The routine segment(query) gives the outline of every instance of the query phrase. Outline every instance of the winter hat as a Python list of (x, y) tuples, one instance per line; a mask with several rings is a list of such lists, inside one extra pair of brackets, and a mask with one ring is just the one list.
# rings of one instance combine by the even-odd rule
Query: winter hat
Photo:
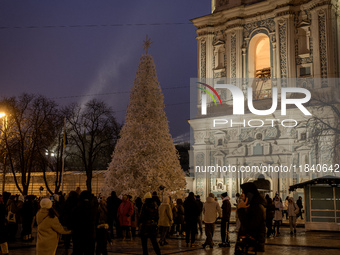
[(227, 198), (228, 194), (227, 192), (223, 193), (220, 195), (225, 198), (226, 196)]
[(52, 201), (48, 198), (43, 198), (40, 202), (40, 207), (43, 208), (48, 209), (52, 208)]
[(24, 200), (25, 200), (23, 195), (21, 195), (18, 197), (18, 201), (20, 201), (24, 202)]
[(150, 192), (148, 192), (144, 195), (144, 199), (152, 198), (152, 196)]

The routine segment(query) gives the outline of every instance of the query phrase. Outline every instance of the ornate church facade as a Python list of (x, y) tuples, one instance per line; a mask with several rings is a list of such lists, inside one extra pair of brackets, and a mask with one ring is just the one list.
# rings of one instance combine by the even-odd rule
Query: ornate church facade
[[(339, 77), (339, 30), (340, 26), (339, 11), (340, 2), (334, 0), (212, 0), (212, 14), (191, 20), (197, 29), (198, 61), (198, 79), (213, 87), (217, 84), (233, 83), (246, 95), (248, 86), (253, 89), (253, 104), (259, 109), (268, 109), (272, 104), (272, 88), (277, 87), (278, 91), (285, 87), (302, 87), (312, 91), (330, 91), (337, 85), (328, 79)], [(325, 174), (320, 171), (300, 171), (299, 166), (314, 166), (334, 163), (333, 155), (330, 151), (334, 145), (334, 136), (312, 137), (313, 126), (298, 108), (287, 109), (287, 116), (297, 122), (297, 126), (281, 125), (280, 109), (271, 114), (273, 121), (268, 121), (268, 116), (255, 116), (260, 125), (242, 125), (254, 119), (254, 115), (248, 112), (241, 116), (234, 116), (230, 110), (233, 100), (232, 93), (216, 89), (226, 107), (218, 109), (208, 97), (208, 116), (201, 115), (201, 94), (198, 94), (197, 112), (189, 121), (192, 129), (191, 172), (194, 177), (194, 191), (204, 199), (211, 192), (218, 196), (226, 190), (234, 200), (237, 192), (240, 192), (240, 184), (250, 181), (256, 181), (263, 193), (269, 194), (272, 198), (277, 191), (284, 199), (289, 193), (289, 186)], [(238, 169), (242, 166), (274, 167), (287, 166), (290, 171), (241, 173), (243, 172), (210, 173), (202, 171), (203, 166), (234, 166)], [(215, 118), (226, 121), (231, 119), (239, 125), (213, 125)], [(302, 191), (295, 195), (303, 195)]]

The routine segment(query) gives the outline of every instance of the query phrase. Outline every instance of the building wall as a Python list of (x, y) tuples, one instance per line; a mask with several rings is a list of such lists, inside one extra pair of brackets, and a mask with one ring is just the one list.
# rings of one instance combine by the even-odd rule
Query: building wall
[[(249, 1), (224, 1), (212, 0), (212, 10), (213, 14), (194, 19), (193, 22), (197, 29), (198, 55), (198, 78), (210, 81), (212, 86), (227, 79), (246, 93), (248, 87), (252, 86), (251, 73), (254, 68), (252, 64), (254, 60), (254, 40), (260, 35), (267, 36), (270, 41), (270, 59), (271, 77), (280, 79), (276, 86), (280, 92), (281, 88), (294, 86), (305, 87), (313, 91), (322, 90), (326, 91), (331, 89), (333, 85), (323, 78), (339, 77), (339, 63), (338, 45), (339, 17), (334, 1), (304, 0), (299, 1), (279, 0)], [(192, 171), (196, 166), (207, 165), (214, 165), (218, 159), (225, 164), (268, 164), (268, 162), (286, 164), (334, 162), (327, 151), (332, 145), (332, 137), (321, 138), (316, 149), (315, 142), (310, 140), (306, 125), (306, 119), (296, 111), (290, 112), (289, 116), (294, 116), (299, 122), (298, 128), (281, 128), (268, 125), (256, 129), (238, 128), (213, 128), (211, 125), (212, 119), (199, 117), (200, 110), (198, 105), (198, 115), (190, 120), (191, 125), (195, 139), (192, 152), (191, 161)], [(217, 195), (227, 190), (233, 197), (239, 190), (239, 185), (243, 182), (257, 179), (256, 175), (245, 178), (239, 175), (231, 176), (221, 178), (202, 173), (194, 173), (195, 192), (204, 197), (212, 191)], [(272, 195), (279, 190), (281, 196), (289, 195), (288, 186), (300, 181), (316, 177), (318, 173), (295, 175), (291, 174), (285, 177), (265, 176), (270, 182)], [(267, 154), (255, 155), (250, 152), (254, 146), (267, 148)], [(232, 104), (231, 94), (220, 94), (224, 105)], [(292, 84), (288, 78), (301, 78), (297, 84)], [(258, 132), (262, 134), (262, 140), (255, 139)], [(233, 116), (228, 114), (218, 116), (227, 119)], [(219, 138), (223, 139), (222, 145), (216, 145)], [(322, 78), (316, 82), (309, 78)], [(208, 98), (208, 108), (213, 99)], [(306, 138), (301, 139), (302, 133), (306, 133)], [(245, 115), (243, 119), (249, 119), (250, 115)], [(272, 115), (278, 116), (280, 112), (276, 112)], [(202, 99), (199, 94), (198, 103)]]
[[(67, 194), (78, 187), (82, 190), (86, 190), (86, 174), (83, 172), (66, 172), (64, 176), (64, 180), (63, 193)], [(29, 184), (28, 195), (32, 194), (38, 196), (49, 195), (44, 181), (42, 172), (31, 173), (30, 186)], [(103, 187), (105, 170), (103, 171), (93, 171), (92, 188), (92, 192), (97, 196), (101, 191), (101, 187)], [(7, 173), (6, 176), (5, 191), (9, 192), (14, 195), (20, 193), (15, 183), (12, 173)], [(51, 190), (54, 191), (54, 187), (53, 183), (55, 179), (55, 173), (48, 172), (50, 173), (46, 173), (47, 177), (47, 181)], [(3, 184), (3, 176), (1, 173), (0, 178), (1, 188)], [(20, 186), (21, 179), (17, 173), (18, 182)], [(45, 189), (40, 193), (40, 187)]]
[[(65, 172), (64, 178), (63, 193), (67, 194), (71, 191), (75, 191), (79, 186), (82, 191), (87, 189), (86, 184), (86, 176), (85, 172), (81, 171), (79, 172)], [(47, 190), (43, 177), (43, 172), (36, 172), (31, 174), (31, 178), (29, 187), (28, 191), (28, 195), (45, 196), (45, 195), (49, 196), (50, 194)], [(105, 174), (106, 170), (102, 170), (98, 171), (93, 171), (92, 187), (92, 191), (95, 196), (98, 196), (102, 191), (105, 186)], [(20, 194), (20, 193), (15, 184), (14, 179), (12, 173), (7, 173), (6, 176), (5, 191), (10, 193), (13, 195)], [(48, 172), (50, 173), (46, 173), (47, 177), (47, 181), (52, 191), (54, 191), (53, 187), (54, 187), (53, 183), (55, 179), (55, 173)], [(191, 191), (193, 190), (193, 181), (191, 177), (186, 177), (186, 184), (187, 182), (186, 190)], [(1, 172), (0, 177), (0, 181), (1, 189), (2, 191), (3, 180), (3, 176)], [(45, 189), (40, 193), (40, 187)], [(18, 182), (19, 184), (21, 179), (18, 176)]]

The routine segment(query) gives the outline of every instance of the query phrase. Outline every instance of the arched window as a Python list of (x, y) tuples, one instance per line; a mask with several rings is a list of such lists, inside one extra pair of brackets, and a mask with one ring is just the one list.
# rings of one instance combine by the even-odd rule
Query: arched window
[(248, 53), (248, 78), (256, 78), (252, 84), (253, 90), (253, 98), (257, 100), (271, 98), (271, 83), (269, 79), (271, 78), (271, 57), (270, 42), (269, 38), (266, 34), (260, 33), (252, 38), (249, 44)]
[[(269, 38), (266, 36), (260, 36), (256, 43), (255, 58), (255, 69), (257, 74), (260, 70), (261, 71), (269, 69), (269, 76), (270, 74), (270, 45)], [(264, 74), (265, 73), (261, 74), (264, 75)]]

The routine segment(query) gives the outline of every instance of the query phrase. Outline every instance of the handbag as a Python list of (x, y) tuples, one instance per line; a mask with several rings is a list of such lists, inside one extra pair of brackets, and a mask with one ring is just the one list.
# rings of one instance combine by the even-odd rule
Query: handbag
[(300, 212), (300, 210), (298, 206), (297, 209), (295, 204), (294, 207), (295, 208), (294, 212), (297, 216)]

